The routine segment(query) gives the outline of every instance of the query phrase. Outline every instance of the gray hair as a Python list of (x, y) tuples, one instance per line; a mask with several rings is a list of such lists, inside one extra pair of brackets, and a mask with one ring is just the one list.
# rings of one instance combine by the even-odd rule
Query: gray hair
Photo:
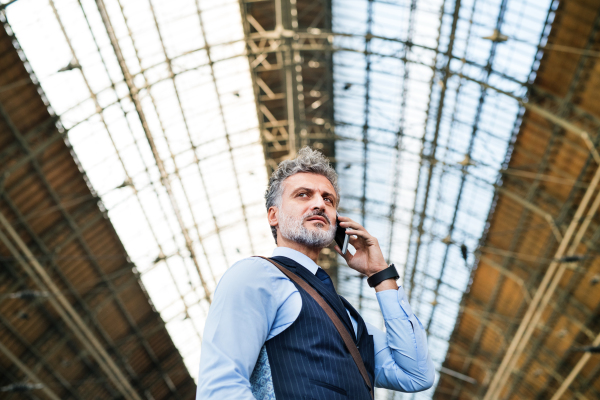
[[(337, 173), (331, 166), (328, 160), (322, 153), (305, 145), (298, 153), (295, 159), (282, 161), (270, 177), (269, 184), (265, 196), (267, 212), (271, 206), (280, 207), (283, 193), (283, 182), (289, 177), (298, 173), (315, 173), (326, 177), (332, 185), (336, 193), (337, 203), (339, 203), (339, 190), (337, 182)], [(277, 228), (271, 226), (273, 236), (277, 243)]]

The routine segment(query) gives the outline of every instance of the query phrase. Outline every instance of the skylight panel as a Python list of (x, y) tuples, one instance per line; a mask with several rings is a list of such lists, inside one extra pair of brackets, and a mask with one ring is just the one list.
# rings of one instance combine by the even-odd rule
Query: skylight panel
[[(69, 138), (93, 186), (101, 195), (113, 224), (138, 270), (153, 302), (162, 317), (192, 376), (196, 377), (200, 352), (201, 336), (210, 298), (218, 280), (233, 262), (256, 253), (267, 255), (274, 246), (266, 220), (262, 198), (267, 180), (249, 69), (245, 51), (239, 4), (235, 1), (179, 1), (176, 6), (170, 1), (142, 0), (131, 2), (105, 0), (106, 14), (104, 19), (99, 11), (103, 4), (92, 1), (50, 2), (47, 6), (23, 0), (7, 9), (8, 18), (51, 103), (69, 130)], [(123, 67), (132, 75), (134, 88), (124, 81)], [(106, 29), (115, 31), (115, 44)]]
[[(416, 8), (410, 13), (410, 1), (402, 1), (395, 4), (363, 1), (350, 10), (346, 2), (333, 2), (333, 27), (339, 32), (361, 32), (352, 38), (336, 37), (335, 42), (340, 49), (334, 56), (336, 134), (341, 136), (336, 145), (336, 156), (343, 194), (341, 207), (346, 214), (362, 222), (379, 238), (390, 261), (404, 267), (404, 283), (414, 309), (429, 332), (431, 354), (437, 366), (443, 362), (463, 291), (467, 285), (477, 243), (483, 231), (494, 192), (493, 184), (501, 167), (519, 109), (515, 100), (488, 89), (484, 91), (478, 81), (484, 81), (500, 89), (524, 95), (522, 83), (529, 74), (536, 48), (524, 51), (520, 41), (495, 44), (485, 38), (497, 27), (499, 4), (477, 1), (461, 3), (456, 31), (451, 35), (455, 3), (444, 2), (444, 15), (441, 21), (437, 11), (443, 3), (416, 3)], [(362, 281), (343, 267), (340, 271), (340, 289), (358, 308), (369, 309), (374, 300)], [(534, 44), (544, 21), (530, 21), (517, 11), (527, 6), (522, 2), (508, 1), (502, 23), (507, 25), (506, 32), (520, 31), (538, 25), (530, 34)], [(394, 148), (391, 155), (378, 151), (380, 143)], [(432, 390), (411, 396), (411, 398), (431, 398)], [(363, 31), (388, 38), (373, 37), (369, 42), (364, 40)], [(461, 244), (468, 246), (467, 260), (462, 259)], [(452, 43), (452, 59), (448, 60), (445, 53)], [(380, 317), (374, 313), (370, 322), (380, 324)], [(350, 168), (340, 168), (340, 162), (352, 164)], [(492, 73), (485, 72), (489, 61)], [(464, 79), (459, 74), (467, 75), (471, 80)], [(496, 55), (490, 56), (492, 47)]]

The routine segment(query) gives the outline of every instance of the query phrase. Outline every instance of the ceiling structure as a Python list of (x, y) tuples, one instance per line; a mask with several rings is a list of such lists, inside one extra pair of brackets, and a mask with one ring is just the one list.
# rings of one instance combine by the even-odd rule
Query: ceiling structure
[(19, 398), (72, 399), (122, 398), (130, 400), (191, 398), (195, 392), (195, 385), (159, 314), (153, 306), (136, 270), (112, 225), (100, 197), (93, 190), (67, 139), (67, 133), (49, 106), (25, 56), (14, 40), (8, 25), (0, 29), (0, 160), (0, 313), (0, 385), (3, 399)]
[[(294, 155), (298, 149), (308, 146), (319, 150), (332, 161), (332, 165), (336, 167), (333, 99), (332, 52), (329, 35), (321, 33), (331, 32), (331, 4), (327, 1), (314, 2), (292, 1), (241, 2), (241, 12), (246, 42), (246, 52), (250, 66), (260, 132), (267, 172), (269, 176), (280, 162)], [(319, 264), (330, 273), (337, 284), (337, 253), (328, 249), (320, 255)]]
[(479, 246), (477, 269), (473, 273), (469, 291), (461, 303), (461, 315), (451, 338), (451, 344), (443, 366), (475, 379), (469, 382), (447, 375), (442, 377), (437, 389), (439, 399), (560, 399), (592, 399), (600, 397), (600, 356), (572, 350), (600, 343), (600, 261), (599, 257), (600, 219), (597, 212), (600, 205), (600, 156), (597, 149), (600, 141), (600, 105), (597, 93), (599, 85), (600, 1), (569, 1), (560, 3), (551, 13), (552, 27), (546, 42), (552, 46), (581, 50), (577, 53), (547, 52), (541, 56), (537, 73), (531, 84), (513, 148), (506, 169), (520, 172), (501, 175), (487, 229)]
[[(83, 192), (67, 188), (54, 203), (23, 203), (31, 215), (57, 209), (107, 216), (108, 236), (117, 233), (122, 247), (89, 256), (91, 265), (116, 254), (124, 260), (134, 289), (147, 294), (190, 373), (162, 371), (165, 387), (188, 399), (189, 376), (197, 372), (204, 320), (219, 278), (235, 261), (254, 254), (269, 255), (274, 245), (266, 220), (263, 199), (268, 173), (305, 144), (325, 152), (339, 173), (341, 190), (340, 213), (354, 218), (379, 238), (386, 258), (400, 267), (413, 309), (428, 332), (430, 351), (439, 374), (436, 388), (413, 396), (377, 391), (377, 398), (546, 398), (561, 386), (594, 399), (599, 360), (589, 360), (570, 378), (582, 355), (567, 349), (591, 344), (598, 333), (598, 298), (590, 295), (598, 267), (594, 262), (595, 177), (598, 131), (597, 77), (599, 4), (594, 0), (401, 0), (292, 0), (194, 1), (50, 0), (46, 3), (18, 0), (0, 11), (23, 61), (55, 119), (49, 120), (71, 150), (96, 202), (78, 204)], [(334, 252), (325, 250), (319, 263), (332, 274), (339, 291), (358, 307), (369, 322), (383, 327), (376, 299), (362, 278), (341, 264)], [(90, 362), (89, 375), (110, 389), (107, 378), (129, 373), (123, 358), (111, 373), (97, 368), (102, 362), (85, 353), (80, 360)], [(30, 235), (21, 238), (41, 265), (47, 259)], [(64, 380), (26, 393), (46, 398), (48, 387), (70, 393)], [(52, 154), (40, 151), (15, 164), (15, 171)], [(13, 364), (6, 384), (28, 380)], [(557, 262), (563, 256), (582, 255), (578, 265)], [(14, 212), (0, 231), (21, 226)], [(57, 271), (73, 269), (67, 261), (56, 260)], [(136, 331), (135, 320), (122, 334), (130, 338)], [(62, 247), (53, 242), (46, 251), (59, 254)], [(29, 307), (44, 307), (48, 300), (36, 299)], [(41, 354), (33, 345), (28, 355), (32, 361)], [(171, 395), (157, 387), (154, 399)], [(13, 149), (19, 145), (14, 135), (7, 141)], [(88, 285), (92, 278), (79, 277), (79, 285)], [(52, 238), (49, 224), (38, 227)], [(51, 165), (43, 172), (61, 176)], [(8, 86), (19, 80), (7, 75)], [(13, 299), (9, 310), (20, 310)], [(136, 300), (148, 308), (147, 298)], [(76, 309), (84, 319), (88, 310)], [(539, 329), (539, 320), (551, 328)]]
[[(102, 199), (110, 217), (156, 308), (161, 315), (190, 372), (194, 375), (198, 365), (204, 320), (218, 279), (236, 260), (254, 254), (269, 254), (274, 245), (268, 225), (264, 224), (263, 192), (266, 176), (247, 58), (245, 54), (238, 2), (187, 2), (173, 9), (170, 2), (50, 2), (38, 7), (22, 1), (8, 7), (8, 19), (44, 88), (50, 102), (68, 133), (68, 137), (92, 185)], [(233, 28), (221, 31), (222, 23)]]

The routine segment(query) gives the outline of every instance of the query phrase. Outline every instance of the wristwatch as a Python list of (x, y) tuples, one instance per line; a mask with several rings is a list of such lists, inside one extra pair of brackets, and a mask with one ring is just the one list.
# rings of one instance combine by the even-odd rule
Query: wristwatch
[(393, 263), (389, 265), (389, 267), (372, 275), (372, 276), (367, 279), (368, 284), (370, 287), (374, 287), (378, 285), (383, 281), (388, 279), (392, 279), (396, 280), (400, 277)]

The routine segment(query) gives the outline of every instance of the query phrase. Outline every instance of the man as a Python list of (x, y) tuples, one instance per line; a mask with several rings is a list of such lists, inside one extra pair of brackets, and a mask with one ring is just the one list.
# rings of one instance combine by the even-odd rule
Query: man
[[(351, 399), (364, 400), (371, 399), (369, 385), (407, 392), (421, 391), (431, 387), (434, 379), (434, 370), (428, 351), (424, 329), (411, 310), (402, 288), (396, 284), (397, 274), (387, 265), (377, 240), (359, 224), (347, 217), (339, 216), (340, 225), (345, 228), (355, 252), (342, 255), (339, 246), (334, 248), (346, 261), (349, 267), (369, 277), (369, 283), (374, 285), (386, 325), (386, 333), (364, 322), (356, 310), (344, 299), (337, 295), (329, 277), (316, 263), (320, 251), (333, 241), (336, 230), (336, 209), (340, 200), (336, 174), (322, 154), (305, 146), (295, 159), (283, 161), (271, 176), (266, 196), (268, 218), (277, 246), (271, 259), (281, 266), (281, 270), (266, 259), (255, 257), (245, 259), (235, 264), (225, 273), (216, 290), (205, 327), (196, 400), (217, 399)], [(292, 273), (311, 286), (335, 313), (331, 318), (309, 292), (285, 275)], [(342, 339), (343, 333), (351, 335), (350, 345)], [(359, 370), (358, 364), (363, 364), (366, 375)], [(340, 331), (333, 323), (334, 318), (339, 321)], [(358, 351), (351, 357), (350, 347)], [(355, 362), (358, 352), (361, 360)]]

